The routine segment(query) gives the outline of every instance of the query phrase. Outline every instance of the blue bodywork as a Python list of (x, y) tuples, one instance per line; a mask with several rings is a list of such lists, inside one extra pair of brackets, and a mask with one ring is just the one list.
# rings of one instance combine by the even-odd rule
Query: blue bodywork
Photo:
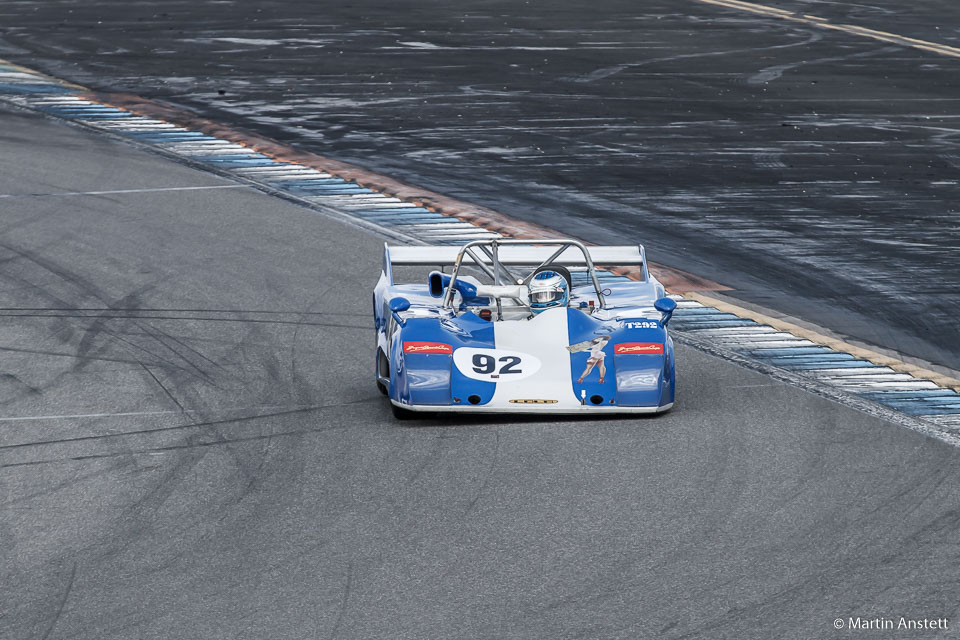
[[(510, 307), (510, 317), (500, 316), (499, 291), (467, 276), (453, 278), (454, 294), (445, 307), (440, 298), (450, 292), (451, 275), (434, 271), (420, 284), (395, 284), (387, 248), (381, 276), (373, 292), (373, 310), (377, 339), (375, 374), (379, 385), (397, 410), (536, 412), (661, 412), (673, 407), (675, 392), (674, 346), (666, 327), (675, 304), (655, 279), (609, 284), (602, 289), (602, 309), (592, 306), (599, 287), (577, 286), (570, 290), (570, 304), (532, 315), (522, 304)], [(470, 370), (469, 357), (478, 366)]]
[[(374, 291), (373, 308), (378, 337), (377, 375), (391, 400), (404, 406), (442, 409), (479, 410), (489, 407), (498, 386), (496, 382), (478, 380), (465, 376), (454, 364), (453, 353), (459, 348), (496, 349), (495, 322), (483, 319), (463, 304), (453, 313), (445, 313), (431, 292), (429, 284), (390, 284), (384, 274)], [(580, 374), (586, 369), (591, 353), (587, 350), (569, 353), (569, 371), (557, 376), (558, 383), (570, 385), (570, 393), (582, 408), (614, 409), (647, 408), (652, 411), (665, 410), (673, 404), (675, 392), (674, 346), (665, 326), (657, 318), (617, 317), (601, 318), (584, 310), (569, 307), (550, 311), (565, 313), (568, 336), (560, 348), (601, 338), (608, 338), (602, 349), (606, 371), (602, 380), (595, 369), (580, 382)], [(625, 283), (607, 287), (609, 311), (634, 309), (639, 288), (646, 287), (643, 283)], [(399, 296), (409, 301), (409, 310), (395, 316), (388, 303)], [(536, 407), (517, 405), (514, 410), (553, 410), (551, 405)], [(420, 345), (424, 352), (404, 352), (404, 344)], [(631, 349), (653, 349), (650, 353)], [(528, 321), (534, 326), (538, 318)]]

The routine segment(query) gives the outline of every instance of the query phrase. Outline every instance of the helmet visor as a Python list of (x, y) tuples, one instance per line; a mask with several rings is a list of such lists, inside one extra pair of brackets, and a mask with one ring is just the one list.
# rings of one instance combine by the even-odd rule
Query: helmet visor
[(530, 292), (530, 302), (537, 304), (544, 304), (560, 300), (563, 298), (564, 292), (559, 289), (538, 289)]

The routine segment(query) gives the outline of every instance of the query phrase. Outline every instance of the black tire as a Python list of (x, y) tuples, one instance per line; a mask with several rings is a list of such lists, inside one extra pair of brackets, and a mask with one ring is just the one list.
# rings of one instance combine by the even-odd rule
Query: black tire
[(416, 418), (416, 413), (414, 412), (399, 406), (391, 402), (391, 409), (393, 414), (396, 419), (401, 420), (408, 420)]
[(376, 385), (381, 394), (386, 396), (389, 392), (387, 386), (381, 381), (381, 377), (389, 377), (389, 364), (383, 352), (378, 349), (377, 354), (377, 368), (378, 376), (376, 379)]

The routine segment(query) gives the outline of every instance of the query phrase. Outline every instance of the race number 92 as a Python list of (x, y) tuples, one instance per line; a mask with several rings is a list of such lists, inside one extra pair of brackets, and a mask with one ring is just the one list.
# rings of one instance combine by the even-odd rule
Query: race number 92
[(457, 369), (466, 377), (477, 380), (497, 382), (508, 382), (523, 379), (537, 372), (541, 366), (540, 360), (534, 356), (525, 353), (499, 349), (481, 349), (464, 347), (457, 349), (454, 353), (454, 363)]
[(497, 373), (501, 375), (513, 375), (522, 374), (521, 364), (523, 359), (517, 356), (502, 356), (499, 358), (486, 354), (475, 354), (472, 359), (474, 372), (480, 374), (490, 374)]

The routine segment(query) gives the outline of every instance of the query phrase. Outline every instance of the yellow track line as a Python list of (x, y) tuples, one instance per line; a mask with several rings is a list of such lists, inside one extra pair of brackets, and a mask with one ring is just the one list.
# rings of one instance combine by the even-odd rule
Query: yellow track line
[(896, 34), (853, 25), (831, 23), (823, 18), (807, 14), (801, 14), (738, 0), (696, 0), (703, 3), (749, 12), (754, 14), (777, 18), (807, 24), (821, 28), (844, 32), (850, 34), (936, 53), (943, 55), (960, 58), (960, 48), (903, 36)]

